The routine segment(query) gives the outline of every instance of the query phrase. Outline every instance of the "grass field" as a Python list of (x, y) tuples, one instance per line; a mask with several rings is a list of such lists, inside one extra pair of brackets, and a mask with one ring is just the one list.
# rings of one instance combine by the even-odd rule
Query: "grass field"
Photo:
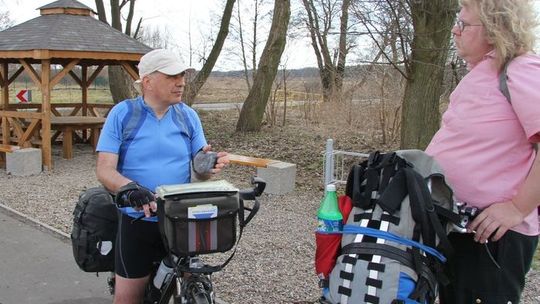
[[(51, 92), (51, 103), (80, 103), (82, 99), (82, 93), (80, 87), (57, 85)], [(15, 96), (22, 90), (31, 90), (32, 99), (30, 103), (41, 103), (42, 97), (41, 91), (36, 86), (27, 86), (16, 82), (15, 84), (10, 86), (9, 94), (10, 103), (17, 103), (21, 102)], [(91, 86), (88, 91), (88, 102), (93, 103), (112, 103), (111, 95), (108, 87), (95, 87)]]

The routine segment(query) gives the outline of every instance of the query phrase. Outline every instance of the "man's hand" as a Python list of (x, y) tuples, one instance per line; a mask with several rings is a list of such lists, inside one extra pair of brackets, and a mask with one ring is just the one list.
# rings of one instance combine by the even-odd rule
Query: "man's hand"
[(200, 175), (204, 175), (215, 174), (219, 173), (229, 162), (228, 153), (226, 152), (211, 152), (211, 146), (207, 145), (195, 156), (193, 161), (194, 165), (194, 171)]
[(120, 207), (125, 207), (129, 206), (133, 208), (138, 211), (143, 210), (146, 217), (151, 217), (151, 211), (155, 212), (157, 210), (157, 206), (155, 202), (155, 195), (149, 190), (142, 186), (141, 186), (134, 182), (130, 182), (119, 189), (116, 197), (116, 204)]

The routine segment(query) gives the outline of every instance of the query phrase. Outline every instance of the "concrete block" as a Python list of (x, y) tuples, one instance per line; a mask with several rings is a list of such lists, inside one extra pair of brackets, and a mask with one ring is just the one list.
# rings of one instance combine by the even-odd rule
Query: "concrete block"
[(42, 150), (35, 148), (23, 148), (15, 151), (11, 153), (6, 153), (6, 172), (15, 176), (27, 176), (31, 175), (38, 174), (42, 171)]
[(278, 161), (270, 164), (265, 168), (257, 168), (257, 175), (262, 178), (267, 182), (265, 193), (276, 194), (284, 194), (293, 191), (295, 186), (296, 169), (296, 165), (291, 163), (282, 162)]

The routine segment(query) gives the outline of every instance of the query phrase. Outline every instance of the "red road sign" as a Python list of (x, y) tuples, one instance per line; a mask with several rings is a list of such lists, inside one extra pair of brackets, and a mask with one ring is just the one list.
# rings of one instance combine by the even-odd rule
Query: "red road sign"
[(31, 101), (31, 91), (29, 90), (21, 90), (16, 96), (20, 101), (22, 103), (26, 103), (30, 101)]

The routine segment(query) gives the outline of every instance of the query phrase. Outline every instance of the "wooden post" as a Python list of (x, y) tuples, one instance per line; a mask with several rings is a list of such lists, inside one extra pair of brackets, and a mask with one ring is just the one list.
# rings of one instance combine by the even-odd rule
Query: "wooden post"
[(46, 170), (52, 170), (53, 166), (52, 159), (51, 134), (51, 130), (50, 117), (51, 113), (50, 98), (50, 59), (42, 60), (41, 82), (42, 104), (42, 145), (43, 165)]
[[(88, 115), (87, 111), (88, 105), (87, 107), (88, 95), (88, 88), (90, 84), (87, 83), (88, 79), (88, 66), (84, 65), (83, 64), (81, 71), (81, 78), (82, 100), (82, 113), (83, 117)], [(86, 130), (83, 130), (82, 133), (83, 140), (86, 141), (88, 135)]]
[(81, 75), (81, 80), (82, 86), (81, 84), (82, 92), (82, 114), (83, 116), (87, 116), (87, 110), (88, 92), (88, 88), (90, 84), (86, 81), (88, 81), (88, 76), (87, 74), (88, 70), (88, 66), (84, 65), (82, 66)]
[(2, 63), (2, 74), (3, 78), (2, 91), (2, 97), (3, 109), (7, 111), (9, 104), (9, 71), (8, 64), (9, 63), (6, 62)]
[[(9, 104), (9, 74), (8, 63), (4, 62), (2, 65), (2, 72), (3, 80), (2, 93), (2, 97), (3, 111), (7, 111)], [(10, 132), (9, 123), (6, 117), (2, 117), (2, 140), (3, 144), (10, 144)]]

